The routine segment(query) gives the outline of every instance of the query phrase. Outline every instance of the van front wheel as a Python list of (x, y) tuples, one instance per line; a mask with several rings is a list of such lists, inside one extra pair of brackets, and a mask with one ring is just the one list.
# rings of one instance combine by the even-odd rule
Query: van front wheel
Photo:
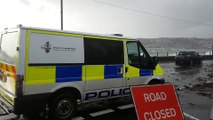
[(64, 93), (59, 95), (51, 102), (50, 107), (50, 116), (51, 120), (70, 120), (75, 114), (77, 107), (77, 101), (75, 96), (71, 95), (71, 93)]

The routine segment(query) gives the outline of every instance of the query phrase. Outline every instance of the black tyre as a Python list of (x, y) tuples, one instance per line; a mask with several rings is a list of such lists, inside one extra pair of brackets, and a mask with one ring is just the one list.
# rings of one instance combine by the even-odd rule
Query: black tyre
[(50, 116), (49, 116), (51, 120), (69, 120), (75, 115), (77, 107), (77, 101), (75, 96), (70, 93), (62, 93), (64, 94), (57, 95), (50, 104)]

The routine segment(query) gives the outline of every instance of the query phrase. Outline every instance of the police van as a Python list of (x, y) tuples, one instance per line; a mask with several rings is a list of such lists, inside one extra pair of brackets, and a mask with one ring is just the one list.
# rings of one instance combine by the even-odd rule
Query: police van
[(157, 57), (150, 57), (150, 56), (139, 40), (121, 37), (122, 36), (102, 35), (74, 32), (46, 29), (19, 26), (14, 29), (6, 29), (1, 33), (0, 46), (0, 100), (2, 104), (8, 111), (12, 111), (16, 114), (25, 114), (38, 112), (48, 108), (50, 118), (54, 120), (67, 120), (74, 116), (77, 110), (77, 105), (83, 103), (87, 102), (112, 98), (126, 96), (131, 94), (129, 87), (131, 86), (138, 85), (157, 84), (164, 83), (163, 74), (163, 70), (157, 63)]

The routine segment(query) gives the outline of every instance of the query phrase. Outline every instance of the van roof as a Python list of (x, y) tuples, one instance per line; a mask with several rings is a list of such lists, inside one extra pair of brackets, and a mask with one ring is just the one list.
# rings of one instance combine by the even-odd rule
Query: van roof
[(91, 36), (97, 36), (104, 37), (115, 38), (124, 39), (133, 40), (131, 41), (139, 40), (139, 39), (127, 37), (123, 37), (122, 34), (118, 33), (112, 34), (101, 34), (89, 33), (85, 32), (71, 31), (66, 30), (52, 29), (47, 28), (33, 27), (19, 25), (15, 28), (10, 28), (5, 30), (15, 29), (19, 28), (17, 29), (25, 29), (40, 30), (48, 31), (57, 32), (68, 33), (84, 35)]

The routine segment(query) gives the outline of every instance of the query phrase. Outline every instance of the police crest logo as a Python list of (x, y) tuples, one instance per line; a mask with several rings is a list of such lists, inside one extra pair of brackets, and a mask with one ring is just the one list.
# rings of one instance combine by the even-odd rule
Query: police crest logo
[(48, 42), (50, 41), (47, 42), (43, 45), (40, 47), (45, 50), (46, 53), (49, 53), (51, 49), (51, 44)]

